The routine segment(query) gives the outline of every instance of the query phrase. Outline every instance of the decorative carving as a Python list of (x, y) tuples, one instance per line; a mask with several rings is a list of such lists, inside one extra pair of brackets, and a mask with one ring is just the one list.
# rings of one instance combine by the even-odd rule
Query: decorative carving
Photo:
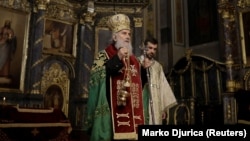
[(250, 70), (249, 70), (245, 73), (244, 78), (244, 84), (245, 90), (250, 90)]
[(141, 18), (134, 18), (134, 21), (135, 25), (134, 23), (135, 27), (142, 27), (142, 23), (143, 19)]
[(227, 1), (229, 0), (220, 0), (220, 2), (218, 4), (218, 11), (220, 15), (221, 13), (221, 17), (224, 19), (229, 19), (230, 21), (234, 21), (234, 17), (235, 9), (234, 5), (229, 2)]
[(226, 114), (227, 118), (227, 119), (231, 119), (232, 115), (231, 109), (231, 105), (229, 103), (227, 106), (227, 116)]
[(84, 23), (91, 23), (91, 25), (94, 25), (94, 17), (96, 16), (96, 12), (90, 12), (88, 11), (87, 13), (83, 13), (83, 15), (82, 15)]
[(97, 25), (99, 27), (104, 27), (108, 28), (107, 23), (107, 22), (110, 17), (111, 16), (108, 16), (101, 18)]
[(121, 5), (131, 7), (133, 6), (144, 7), (149, 3), (149, 0), (132, 0), (134, 1), (130, 0), (104, 0), (106, 1), (102, 0), (95, 0), (95, 4), (102, 5), (112, 5), (110, 6), (117, 5)]
[(229, 92), (233, 92), (235, 91), (234, 87), (235, 89), (234, 85), (235, 87), (235, 81), (233, 79), (233, 75), (232, 77), (233, 73), (233, 67), (232, 69), (234, 62), (232, 58), (232, 55), (230, 54), (227, 58), (226, 63), (228, 78), (226, 82), (227, 90)]
[(75, 22), (73, 21), (77, 21), (77, 16), (73, 10), (73, 9), (66, 5), (65, 5), (52, 4), (48, 6), (46, 13), (46, 17), (50, 17), (54, 19), (64, 20), (64, 21), (66, 20), (71, 21)]
[(96, 15), (95, 9), (94, 6), (94, 1), (90, 0), (87, 2), (87, 13), (83, 13), (82, 18), (83, 16), (84, 22), (89, 23), (91, 23), (91, 25), (94, 25), (94, 18)]
[[(68, 75), (66, 71), (62, 70), (61, 66), (57, 63), (54, 63), (45, 71), (42, 78), (41, 87), (41, 93), (45, 95), (48, 89), (52, 86), (56, 86), (60, 88), (63, 96), (62, 100), (63, 98), (62, 111), (66, 114), (64, 115), (68, 115), (68, 111), (69, 89), (69, 80)], [(60, 95), (58, 95), (59, 97), (55, 97), (56, 95), (53, 98), (54, 105), (60, 105), (60, 100)], [(57, 103), (58, 101), (59, 103)], [(45, 102), (46, 104), (46, 101)]]
[(187, 60), (191, 60), (191, 57), (193, 53), (193, 50), (189, 48), (187, 48), (185, 54)]
[[(241, 87), (239, 83), (237, 82), (236, 81), (233, 75), (235, 70), (234, 65), (235, 67), (234, 57), (237, 53), (237, 41), (235, 40), (236, 36), (236, 17), (235, 19), (236, 12), (235, 5), (232, 1), (226, 0), (220, 0), (218, 6), (218, 11), (222, 19), (223, 23), (224, 32), (224, 36), (225, 50), (226, 50), (225, 55), (227, 57), (225, 62), (227, 70), (227, 79), (226, 83), (227, 91), (230, 92), (235, 92), (238, 87)], [(239, 2), (238, 0), (238, 5), (244, 6), (243, 5), (244, 1), (240, 0)]]
[(96, 7), (95, 10), (97, 13), (101, 13), (105, 12), (108, 13), (112, 12), (117, 13), (124, 13), (131, 14), (142, 13), (142, 9), (141, 8), (129, 7), (120, 6), (120, 7), (118, 6), (114, 9), (113, 5), (112, 7)]
[[(67, 21), (72, 22), (76, 22), (78, 21), (78, 17), (75, 11), (79, 10), (81, 7), (81, 5), (76, 3), (69, 3), (68, 1), (64, 0), (50, 0), (50, 2), (48, 6), (47, 4), (46, 12), (45, 14), (46, 18), (51, 18), (59, 20)], [(41, 1), (43, 0), (39, 0)]]
[(238, 0), (237, 5), (239, 8), (244, 8), (248, 6), (250, 6), (250, 0)]
[(30, 5), (28, 1), (26, 0), (1, 0), (0, 3), (1, 6), (13, 9), (15, 9), (24, 11), (28, 11), (29, 13), (30, 9)]
[(46, 10), (47, 8), (47, 6), (50, 2), (50, 0), (36, 0), (37, 8), (40, 10)]

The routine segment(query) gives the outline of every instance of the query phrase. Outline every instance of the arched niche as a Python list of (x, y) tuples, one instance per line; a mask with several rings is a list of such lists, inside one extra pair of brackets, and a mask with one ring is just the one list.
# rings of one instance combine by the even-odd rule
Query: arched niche
[(61, 108), (61, 110), (66, 114), (64, 115), (68, 116), (69, 94), (69, 87), (70, 81), (68, 75), (68, 73), (64, 70), (62, 68), (60, 64), (58, 63), (52, 63), (48, 69), (44, 71), (44, 73), (42, 77), (41, 92), (44, 96), (44, 106), (56, 108)]
[(177, 125), (189, 125), (190, 123), (190, 111), (187, 105), (183, 103), (182, 103), (176, 107), (174, 114), (174, 124)]
[(44, 98), (44, 107), (49, 108), (49, 107), (53, 107), (55, 109), (63, 109), (64, 102), (64, 98), (62, 88), (58, 85), (51, 85), (51, 87), (50, 85), (46, 91)]

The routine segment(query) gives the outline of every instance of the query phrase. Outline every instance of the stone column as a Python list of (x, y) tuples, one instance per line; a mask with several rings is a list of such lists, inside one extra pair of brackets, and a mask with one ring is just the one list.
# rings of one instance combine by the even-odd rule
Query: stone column
[(234, 70), (233, 66), (238, 55), (237, 41), (234, 39), (237, 39), (236, 28), (235, 14), (235, 10), (234, 1), (230, 0), (219, 0), (218, 6), (218, 10), (221, 22), (223, 35), (222, 35), (225, 54), (226, 59), (225, 63), (226, 63), (227, 74), (226, 83), (226, 91), (223, 95), (223, 99), (224, 117), (224, 124), (236, 124), (236, 105), (234, 95), (235, 90), (236, 92), (236, 81), (234, 77)]

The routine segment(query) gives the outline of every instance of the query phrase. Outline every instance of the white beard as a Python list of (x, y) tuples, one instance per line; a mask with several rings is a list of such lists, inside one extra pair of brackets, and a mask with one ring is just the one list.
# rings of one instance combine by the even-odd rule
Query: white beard
[(129, 55), (132, 55), (133, 54), (132, 47), (131, 43), (124, 42), (120, 40), (117, 40), (116, 44), (115, 42), (115, 46), (118, 50), (120, 47), (124, 47), (128, 48), (129, 52), (128, 51)]

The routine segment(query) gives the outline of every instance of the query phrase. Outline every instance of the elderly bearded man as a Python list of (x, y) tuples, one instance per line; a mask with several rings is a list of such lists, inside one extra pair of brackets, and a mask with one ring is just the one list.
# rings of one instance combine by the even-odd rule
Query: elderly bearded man
[(132, 52), (130, 22), (129, 17), (123, 14), (117, 14), (110, 17), (108, 24), (113, 33), (112, 38), (113, 42), (103, 50), (99, 52), (94, 61), (91, 71), (89, 87), (89, 96), (87, 106), (86, 120), (84, 122), (85, 126), (85, 130), (90, 131), (91, 135), (89, 140), (93, 141), (127, 140), (133, 140), (137, 139), (137, 126), (143, 124), (144, 124), (143, 101), (142, 92), (142, 87), (140, 71), (140, 64), (136, 56)]

